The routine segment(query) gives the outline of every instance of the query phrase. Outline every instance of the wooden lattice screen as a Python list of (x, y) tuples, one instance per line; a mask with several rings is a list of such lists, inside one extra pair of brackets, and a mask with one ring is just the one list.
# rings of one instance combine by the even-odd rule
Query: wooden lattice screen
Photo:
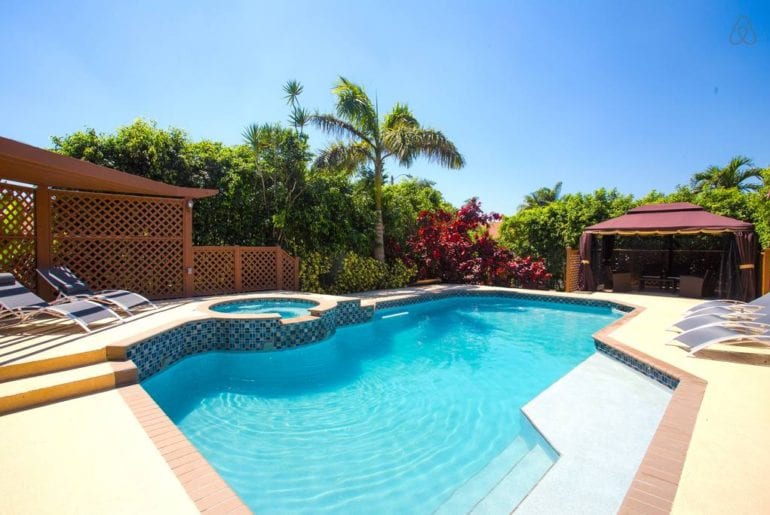
[(242, 287), (242, 291), (253, 291), (279, 289), (278, 282), (277, 266), (278, 260), (278, 253), (271, 248), (249, 247), (240, 248)]
[(178, 297), (183, 295), (183, 199), (90, 193), (59, 190), (51, 190), (52, 246), (52, 262), (69, 266), (95, 290), (112, 289), (125, 289), (140, 292), (152, 298)]
[(35, 221), (34, 188), (28, 188), (6, 184), (0, 184), (0, 272), (11, 272), (24, 284), (31, 289), (36, 289), (37, 279), (35, 269), (36, 260), (35, 245)]
[[(95, 290), (124, 289), (138, 292), (153, 298), (170, 298), (184, 296), (184, 199), (95, 193), (52, 189), (47, 191), (50, 200), (51, 234), (50, 247), (51, 263), (69, 266)], [(299, 260), (278, 247), (223, 247), (193, 247), (193, 295), (204, 295), (280, 289), (299, 289)], [(35, 216), (35, 189), (2, 183), (0, 187), (0, 272), (11, 272), (33, 291), (37, 287)]]
[(194, 266), (194, 285), (193, 290), (195, 295), (207, 295), (281, 289), (297, 290), (299, 281), (299, 260), (278, 247), (201, 246), (193, 248)]
[(194, 295), (209, 295), (235, 292), (235, 255), (231, 247), (194, 247), (193, 252), (194, 274), (193, 289)]
[(565, 270), (565, 275), (564, 288), (566, 292), (575, 291), (579, 289), (579, 279), (580, 259), (580, 255), (578, 250), (567, 247), (566, 249)]
[(299, 269), (300, 267), (299, 258), (293, 257), (281, 249), (278, 249), (280, 254), (282, 254), (283, 284), (280, 288), (290, 290), (299, 290)]

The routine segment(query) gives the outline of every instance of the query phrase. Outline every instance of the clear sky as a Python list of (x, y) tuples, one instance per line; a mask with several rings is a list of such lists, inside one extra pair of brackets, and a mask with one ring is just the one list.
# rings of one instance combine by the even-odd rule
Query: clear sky
[[(50, 137), (89, 127), (108, 133), (140, 116), (187, 130), (192, 138), (237, 143), (246, 124), (285, 121), (288, 111), (282, 99), (281, 85), (290, 78), (304, 83), (303, 105), (312, 110), (330, 111), (334, 105), (330, 89), (339, 74), (363, 85), (385, 111), (396, 101), (407, 102), (423, 125), (440, 129), (455, 142), (468, 161), (465, 169), (452, 172), (424, 162), (392, 173), (408, 173), (433, 180), (450, 201), (457, 204), (476, 194), (488, 209), (511, 214), (527, 192), (562, 181), (564, 192), (589, 191), (604, 185), (639, 195), (653, 188), (669, 191), (709, 164), (724, 164), (735, 154), (748, 155), (760, 166), (770, 166), (770, 1), (743, 2), (591, 1), (464, 2), (222, 1), (49, 2), (4, 0), (0, 12), (0, 135), (44, 147), (50, 146)], [(329, 139), (311, 130), (311, 146), (321, 148)], [(741, 15), (754, 30), (733, 30)]]

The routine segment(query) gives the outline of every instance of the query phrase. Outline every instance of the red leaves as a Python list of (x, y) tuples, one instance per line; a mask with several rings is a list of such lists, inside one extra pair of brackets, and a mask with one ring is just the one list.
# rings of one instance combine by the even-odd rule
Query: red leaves
[(494, 213), (486, 214), (482, 211), (478, 199), (473, 197), (455, 214), (441, 210), (434, 212), (421, 212), (417, 221), (418, 231), (408, 242), (411, 257), (418, 267), (420, 278), (439, 278), (448, 282), (513, 286), (532, 288), (546, 288), (552, 277), (548, 272), (542, 259), (534, 260), (530, 257), (518, 258), (491, 238), (488, 231), (489, 222), (501, 219), (500, 215)]

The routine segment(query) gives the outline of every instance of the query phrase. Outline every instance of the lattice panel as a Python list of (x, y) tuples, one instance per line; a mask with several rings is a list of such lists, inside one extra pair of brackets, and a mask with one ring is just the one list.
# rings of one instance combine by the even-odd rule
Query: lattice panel
[(566, 292), (575, 291), (579, 289), (579, 280), (580, 258), (579, 250), (568, 248), (566, 250), (565, 281), (564, 288)]
[(278, 288), (277, 282), (276, 253), (275, 249), (270, 248), (268, 249), (241, 249), (242, 287), (243, 291), (273, 290)]
[(183, 200), (174, 199), (52, 190), (52, 250), (54, 263), (67, 265), (94, 289), (128, 289), (156, 299), (183, 296)]
[(36, 264), (35, 239), (35, 218), (34, 189), (0, 184), (0, 272), (9, 272), (14, 274), (21, 283), (34, 290), (37, 284), (37, 279), (35, 270)]
[(52, 192), (53, 230), (53, 237), (127, 237), (160, 238), (182, 238), (183, 224), (183, 205), (181, 200), (150, 197), (140, 197), (100, 194), (90, 194), (57, 190)]
[(194, 279), (194, 295), (205, 295), (235, 292), (235, 258), (234, 251), (228, 246), (221, 249), (195, 249), (193, 253), (195, 274)]
[(95, 290), (114, 289), (125, 289), (141, 293), (153, 298), (162, 298), (177, 297), (183, 295), (183, 248), (182, 241), (165, 240), (79, 239), (65, 239), (53, 241), (54, 263), (68, 266)]
[(298, 290), (298, 271), (299, 273), (298, 259), (286, 254), (282, 249), (278, 252), (284, 252), (283, 263), (283, 269), (284, 289), (291, 290)]

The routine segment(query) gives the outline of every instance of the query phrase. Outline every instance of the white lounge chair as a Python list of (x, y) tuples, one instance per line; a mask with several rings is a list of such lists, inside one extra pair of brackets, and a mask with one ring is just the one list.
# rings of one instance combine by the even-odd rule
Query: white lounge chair
[(677, 335), (668, 344), (678, 344), (688, 349), (690, 357), (704, 349), (716, 344), (728, 344), (757, 343), (770, 346), (770, 325), (756, 322), (722, 322), (713, 324), (704, 325)]
[(674, 331), (688, 331), (700, 327), (727, 322), (741, 323), (742, 322), (760, 322), (770, 324), (770, 311), (740, 312), (727, 310), (719, 308), (709, 308), (688, 316), (686, 316), (670, 326), (667, 330)]
[(752, 312), (760, 310), (764, 308), (770, 308), (770, 294), (766, 294), (749, 302), (745, 302), (728, 299), (720, 299), (703, 302), (696, 305), (685, 312), (690, 315), (702, 312), (707, 309), (722, 309), (730, 311), (745, 312)]
[(41, 314), (67, 318), (74, 322), (87, 332), (91, 331), (89, 326), (96, 322), (113, 319), (122, 322), (121, 317), (105, 306), (91, 301), (83, 300), (72, 302), (48, 303), (17, 281), (11, 273), (0, 273), (0, 318), (13, 317), (17, 320), (22, 322)]

